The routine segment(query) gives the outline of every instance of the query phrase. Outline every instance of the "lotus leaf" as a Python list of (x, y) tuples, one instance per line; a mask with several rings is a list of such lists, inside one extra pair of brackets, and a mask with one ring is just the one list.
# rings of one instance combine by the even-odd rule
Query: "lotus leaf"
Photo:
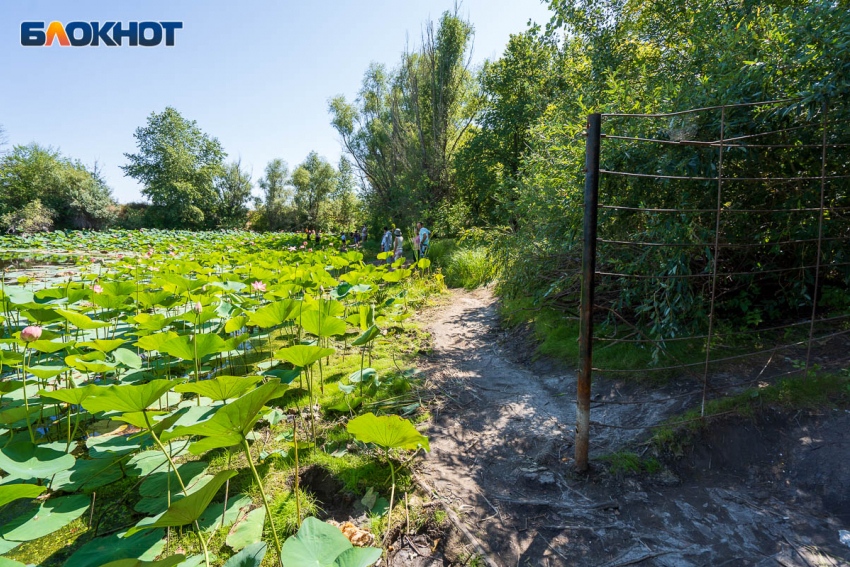
[(17, 516), (9, 522), (0, 528), (0, 535), (4, 539), (12, 541), (30, 541), (44, 536), (64, 527), (82, 515), (89, 506), (90, 498), (86, 495), (79, 494), (70, 496), (49, 499), (36, 508)]
[(331, 348), (325, 348), (309, 345), (296, 345), (296, 346), (285, 348), (275, 353), (275, 358), (283, 359), (298, 367), (307, 367), (324, 357), (329, 356), (336, 351)]
[(124, 537), (129, 537), (141, 530), (163, 527), (174, 527), (189, 524), (199, 519), (221, 486), (230, 478), (236, 475), (236, 471), (230, 470), (223, 470), (216, 474), (214, 478), (201, 489), (183, 498), (172, 503), (168, 510), (154, 522), (148, 525), (136, 526), (129, 529)]
[(289, 567), (365, 567), (373, 564), (379, 560), (382, 554), (382, 550), (378, 548), (355, 548), (339, 529), (315, 518), (309, 517), (303, 521), (297, 534), (287, 539), (282, 548), (282, 555), (284, 563)]
[(411, 422), (396, 415), (376, 416), (370, 412), (355, 418), (348, 422), (347, 429), (357, 440), (366, 443), (373, 443), (387, 449), (416, 449), (421, 445), (426, 451), (430, 451), (429, 439), (417, 431)]
[(13, 477), (21, 479), (42, 478), (48, 478), (59, 472), (72, 468), (76, 460), (73, 455), (65, 453), (65, 443), (60, 442), (37, 445), (32, 444), (28, 439), (17, 439), (0, 448), (0, 468)]

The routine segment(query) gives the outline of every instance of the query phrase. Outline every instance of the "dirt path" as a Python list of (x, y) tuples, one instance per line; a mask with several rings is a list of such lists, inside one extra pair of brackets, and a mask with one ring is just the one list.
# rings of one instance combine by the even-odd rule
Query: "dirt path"
[[(424, 365), (434, 387), (440, 389), (446, 403), (435, 411), (429, 432), (432, 450), (425, 460), (420, 475), (459, 514), (498, 564), (512, 567), (520, 565), (658, 566), (781, 565), (844, 565), (850, 550), (839, 542), (839, 530), (850, 530), (850, 473), (835, 474), (830, 489), (806, 492), (806, 482), (828, 470), (847, 468), (849, 416), (806, 416), (787, 426), (782, 438), (764, 439), (764, 429), (754, 425), (714, 433), (723, 451), (714, 451), (709, 440), (674, 472), (618, 479), (597, 471), (589, 477), (575, 477), (570, 468), (574, 430), (574, 373), (546, 363), (529, 366), (513, 362), (501, 346), (496, 301), (487, 289), (470, 292), (455, 290), (445, 306), (433, 311), (425, 323), (433, 336), (434, 348)], [(657, 423), (694, 400), (683, 399), (647, 405), (609, 405), (593, 408), (592, 420), (626, 426), (643, 426)], [(640, 431), (593, 428), (591, 442), (591, 459), (633, 444)], [(603, 397), (631, 386), (623, 383), (594, 381), (594, 392)], [(671, 390), (639, 393), (641, 397), (669, 398)], [(827, 451), (812, 449), (812, 429), (817, 428), (817, 445)], [(746, 459), (760, 443), (758, 458)]]

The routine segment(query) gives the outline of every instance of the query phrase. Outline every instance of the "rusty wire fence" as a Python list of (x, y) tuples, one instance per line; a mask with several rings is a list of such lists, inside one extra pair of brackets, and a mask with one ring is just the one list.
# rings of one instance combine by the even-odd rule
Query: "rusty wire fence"
[[(587, 470), (590, 433), (594, 427), (644, 429), (591, 421), (591, 377), (595, 375), (681, 373), (696, 378), (694, 390), (668, 398), (645, 400), (595, 400), (593, 404), (647, 404), (700, 395), (700, 419), (705, 419), (705, 402), (710, 395), (720, 396), (759, 382), (768, 382), (796, 374), (807, 374), (812, 366), (812, 346), (850, 333), (848, 309), (825, 309), (818, 301), (825, 277), (850, 281), (850, 219), (850, 161), (845, 126), (850, 120), (831, 120), (827, 104), (785, 126), (752, 132), (753, 113), (773, 117), (772, 111), (789, 106), (785, 100), (720, 106), (662, 114), (593, 114), (588, 117), (584, 203), (584, 215), (575, 460), (578, 471)], [(625, 289), (637, 289), (646, 295), (663, 289), (668, 298), (667, 309), (676, 309), (676, 293), (695, 296), (708, 315), (679, 334), (659, 331), (658, 325), (646, 325), (636, 314), (625, 315), (621, 298)], [(779, 294), (794, 286), (802, 299), (797, 308), (763, 325), (757, 319), (743, 328), (728, 324), (728, 299), (749, 289)], [(668, 356), (670, 345), (684, 342), (700, 352), (699, 360), (682, 361), (664, 355), (661, 362), (630, 369), (595, 367), (593, 346), (602, 343), (652, 347)], [(766, 356), (755, 378), (712, 384), (712, 372), (725, 365), (752, 360)], [(791, 369), (777, 362), (779, 352), (805, 348), (804, 360)], [(627, 330), (594, 335), (595, 325), (618, 322)], [(642, 162), (634, 156), (644, 146), (661, 147)], [(775, 228), (778, 239), (757, 234), (760, 222)], [(690, 133), (715, 129), (716, 139), (690, 139)], [(733, 354), (717, 353), (720, 340), (736, 344)], [(672, 267), (664, 261), (664, 253), (686, 259)], [(676, 228), (665, 234), (665, 218), (676, 217)], [(626, 256), (642, 260), (629, 263), (618, 260)], [(635, 123), (649, 124), (643, 131)], [(769, 224), (759, 221), (769, 215)]]

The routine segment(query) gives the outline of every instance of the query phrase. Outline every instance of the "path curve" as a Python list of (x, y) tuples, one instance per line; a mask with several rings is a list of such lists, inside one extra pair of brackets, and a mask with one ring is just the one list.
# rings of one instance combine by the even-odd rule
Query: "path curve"
[[(775, 565), (784, 558), (786, 565), (805, 565), (791, 541), (826, 544), (826, 534), (837, 534), (839, 520), (814, 516), (797, 503), (770, 497), (762, 501), (741, 489), (713, 476), (688, 486), (668, 471), (648, 482), (641, 477), (599, 482), (605, 475), (575, 476), (570, 467), (575, 430), (575, 373), (545, 364), (527, 366), (511, 360), (511, 352), (498, 344), (505, 334), (500, 328), (496, 299), (488, 288), (473, 291), (453, 290), (445, 305), (426, 314), (423, 323), (432, 336), (433, 351), (420, 362), (430, 384), (444, 401), (433, 409), (429, 430), (431, 450), (419, 473), (446, 504), (457, 511), (498, 564), (513, 567), (519, 565), (580, 565), (612, 567), (631, 564), (672, 566), (755, 565)], [(694, 401), (686, 399), (654, 404), (596, 407), (592, 419), (625, 426), (643, 426), (657, 423)], [(592, 430), (591, 457), (613, 452), (633, 442), (639, 430)], [(605, 398), (630, 385), (594, 380), (594, 395)], [(668, 398), (670, 392), (642, 391), (640, 397)], [(841, 546), (827, 546), (840, 554)]]

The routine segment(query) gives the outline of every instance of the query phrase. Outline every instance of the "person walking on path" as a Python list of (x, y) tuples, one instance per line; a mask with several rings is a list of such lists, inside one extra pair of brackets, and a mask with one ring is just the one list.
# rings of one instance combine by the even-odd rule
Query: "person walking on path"
[(425, 258), (427, 254), (430, 244), (430, 237), (431, 233), (428, 229), (424, 227), (422, 222), (418, 222), (417, 225), (418, 230), (419, 246), (419, 258)]
[(393, 256), (394, 262), (403, 257), (403, 242), (402, 231), (398, 227), (395, 231), (395, 237), (393, 251)]
[(365, 246), (365, 243), (367, 239), (368, 234), (366, 225), (364, 224), (362, 228), (361, 235), (361, 241)]
[[(393, 246), (393, 237), (391, 232), (388, 227), (384, 227), (384, 233), (382, 238), (381, 247), (381, 252), (391, 253)], [(386, 261), (388, 264), (392, 262), (391, 258), (392, 256), (388, 254)]]

